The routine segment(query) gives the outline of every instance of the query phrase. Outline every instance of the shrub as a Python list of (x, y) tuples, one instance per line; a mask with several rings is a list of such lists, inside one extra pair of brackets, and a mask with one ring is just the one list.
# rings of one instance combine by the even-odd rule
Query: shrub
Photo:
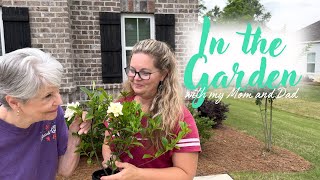
[(198, 109), (199, 113), (200, 112), (199, 116), (202, 117), (207, 117), (211, 120), (215, 122), (214, 123), (211, 127), (213, 128), (217, 127), (223, 123), (221, 122), (227, 118), (226, 112), (229, 112), (228, 104), (225, 104), (222, 102), (217, 103), (213, 100), (211, 100), (207, 98), (206, 97), (203, 103)]
[(189, 103), (188, 108), (189, 110), (193, 116), (195, 120), (198, 130), (200, 138), (201, 145), (202, 144), (203, 144), (213, 135), (212, 131), (212, 127), (215, 123), (215, 122), (211, 120), (207, 117), (201, 117), (200, 118), (199, 113), (196, 109), (192, 108), (192, 105), (190, 104)]
[(307, 75), (306, 75), (302, 77), (301, 82), (314, 82), (314, 79), (310, 77)]

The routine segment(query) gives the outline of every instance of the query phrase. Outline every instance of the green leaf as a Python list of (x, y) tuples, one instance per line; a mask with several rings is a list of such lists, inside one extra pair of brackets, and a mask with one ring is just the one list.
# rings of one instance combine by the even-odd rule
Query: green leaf
[(153, 158), (153, 156), (149, 154), (144, 154), (143, 159), (149, 158)]
[(92, 97), (93, 93), (91, 91), (84, 87), (80, 87), (81, 91), (85, 92), (89, 97)]
[(100, 91), (102, 94), (106, 99), (107, 100), (109, 100), (110, 97), (105, 90), (101, 88), (103, 90)]
[(126, 152), (131, 159), (133, 159), (133, 155), (131, 154), (130, 150), (127, 150)]
[(143, 147), (144, 145), (142, 143), (138, 142), (132, 142), (133, 145), (139, 146)]
[(157, 158), (162, 155), (163, 152), (159, 151), (157, 152), (156, 152), (154, 156), (156, 157), (154, 158)]
[(68, 108), (72, 110), (77, 111), (79, 110), (79, 107), (69, 106)]
[(162, 144), (165, 148), (166, 146), (167, 148), (168, 142), (167, 138), (163, 137), (162, 137), (161, 141), (162, 139)]
[(89, 120), (93, 119), (94, 117), (94, 115), (88, 113), (87, 115), (86, 113), (86, 119)]
[(124, 130), (128, 132), (131, 132), (132, 134), (133, 131), (127, 127), (122, 129), (123, 130)]
[(87, 164), (92, 164), (92, 159), (90, 158), (87, 159)]

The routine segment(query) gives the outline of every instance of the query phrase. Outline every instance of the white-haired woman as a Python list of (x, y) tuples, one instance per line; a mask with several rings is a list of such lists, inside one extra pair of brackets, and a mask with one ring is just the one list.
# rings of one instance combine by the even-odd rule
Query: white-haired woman
[(76, 147), (80, 142), (79, 138), (71, 134), (74, 132), (83, 133), (87, 133), (90, 127), (90, 123), (86, 122), (80, 123), (80, 118), (71, 125), (69, 130), (65, 123), (63, 110), (60, 106), (62, 102), (59, 90), (63, 69), (62, 65), (52, 56), (38, 49), (32, 48), (24, 48), (6, 54), (0, 58), (0, 103), (0, 143), (0, 180), (19, 180), (23, 179), (36, 180), (54, 180), (57, 172), (64, 176), (70, 176), (79, 162), (79, 153), (75, 153)]
[[(127, 179), (134, 180), (142, 180), (147, 179), (158, 180), (192, 180), (196, 173), (198, 158), (198, 153), (201, 149), (198, 132), (194, 119), (184, 104), (183, 98), (177, 71), (177, 63), (174, 55), (166, 43), (149, 39), (137, 42), (133, 48), (129, 66), (125, 68), (128, 80), (125, 84), (124, 91), (131, 93), (131, 97), (125, 99), (125, 101), (130, 101), (134, 100), (141, 104), (143, 111), (154, 116), (162, 116), (163, 133), (155, 137), (151, 141), (154, 146), (150, 149), (146, 149), (139, 147), (133, 148), (130, 151), (134, 158), (132, 159), (126, 155), (120, 157), (122, 161), (116, 164), (122, 171), (114, 175), (101, 177), (104, 180), (123, 180)], [(186, 122), (192, 131), (177, 144), (180, 148), (166, 153), (158, 158), (152, 161), (142, 158), (144, 154), (150, 154), (151, 149), (160, 147), (161, 141), (161, 136), (170, 133), (178, 133), (178, 121), (181, 119)], [(106, 161), (110, 156), (110, 149), (107, 145), (103, 145), (103, 155)], [(142, 139), (142, 143), (149, 143)]]

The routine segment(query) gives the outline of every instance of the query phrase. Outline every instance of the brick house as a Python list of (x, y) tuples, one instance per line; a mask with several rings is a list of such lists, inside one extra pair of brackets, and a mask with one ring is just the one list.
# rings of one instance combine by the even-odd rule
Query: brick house
[(175, 51), (179, 67), (179, 72), (182, 78), (185, 65), (189, 59), (188, 53), (189, 44), (193, 44), (188, 39), (188, 34), (196, 28), (198, 15), (198, 0), (37, 0), (2, 0), (0, 3), (0, 19), (1, 55), (23, 47), (33, 47), (41, 49), (52, 54), (64, 65), (64, 75), (61, 89), (61, 93), (64, 99), (64, 103), (83, 99), (83, 95), (79, 91), (79, 86), (85, 86), (89, 88), (93, 80), (97, 86), (105, 89), (114, 94), (118, 93), (122, 87), (122, 83), (126, 77), (124, 73), (123, 68), (127, 66), (127, 57), (134, 43), (140, 40), (149, 38), (156, 39), (167, 42)]

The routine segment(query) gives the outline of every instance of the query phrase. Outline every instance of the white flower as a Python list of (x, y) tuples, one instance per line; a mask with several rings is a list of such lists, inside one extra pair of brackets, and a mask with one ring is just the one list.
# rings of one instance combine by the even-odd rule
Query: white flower
[(108, 114), (113, 113), (114, 115), (114, 117), (118, 117), (119, 115), (123, 115), (122, 110), (123, 105), (119, 102), (115, 103), (111, 102), (108, 108), (107, 112)]
[(79, 107), (80, 103), (78, 102), (74, 103), (75, 102), (70, 103), (67, 103), (67, 106), (64, 117), (69, 119), (66, 120), (68, 121), (74, 116), (75, 112), (72, 108), (71, 110), (70, 107), (74, 107), (75, 108)]

